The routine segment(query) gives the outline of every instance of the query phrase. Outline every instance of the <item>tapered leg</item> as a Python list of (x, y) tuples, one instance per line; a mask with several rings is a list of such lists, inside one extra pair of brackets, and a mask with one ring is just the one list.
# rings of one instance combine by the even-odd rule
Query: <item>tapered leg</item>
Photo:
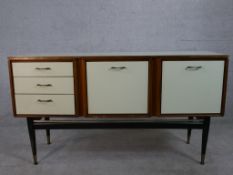
[(36, 143), (36, 139), (35, 130), (33, 126), (33, 119), (29, 118), (27, 118), (27, 123), (29, 135), (31, 146), (33, 157), (34, 164), (38, 164), (37, 159)]
[(204, 165), (205, 158), (207, 145), (208, 139), (209, 130), (210, 122), (210, 117), (208, 117), (204, 119), (204, 123), (202, 133), (202, 141), (201, 156), (201, 164)]
[[(48, 129), (46, 129), (46, 134), (47, 140), (47, 144), (51, 144), (50, 135), (50, 130)], [(48, 116), (47, 118), (46, 116), (45, 120), (49, 120)]]
[[(190, 143), (191, 133), (192, 129), (190, 128), (188, 128), (187, 133), (187, 142), (185, 143), (189, 144)], [(193, 117), (188, 117), (189, 120), (193, 120)]]

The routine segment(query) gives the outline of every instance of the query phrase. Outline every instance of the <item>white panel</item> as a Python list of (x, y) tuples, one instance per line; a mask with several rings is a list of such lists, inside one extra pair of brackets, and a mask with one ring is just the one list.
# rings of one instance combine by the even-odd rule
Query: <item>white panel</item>
[[(88, 114), (127, 114), (148, 113), (148, 61), (132, 61), (124, 62), (87, 62), (87, 73), (88, 107)], [(110, 68), (113, 67), (113, 69)]]
[(73, 76), (73, 63), (71, 62), (14, 62), (13, 64), (12, 62), (13, 72), (13, 76)]
[(51, 78), (43, 77), (44, 78), (36, 77), (31, 78), (29, 77), (15, 77), (14, 79), (14, 83), (15, 93), (25, 93), (49, 94), (74, 94), (74, 88), (73, 77), (67, 77), (63, 78), (59, 77), (60, 78), (55, 77)]
[[(74, 101), (74, 95), (15, 95), (16, 105), (16, 113), (19, 114), (43, 114), (64, 115), (73, 115), (75, 114)], [(52, 100), (52, 102), (38, 102), (38, 100)]]
[[(224, 61), (163, 61), (162, 72), (162, 101), (161, 112), (162, 114), (177, 113), (220, 113), (221, 108), (222, 90), (223, 79), (224, 71)], [(188, 66), (192, 66), (188, 68)]]

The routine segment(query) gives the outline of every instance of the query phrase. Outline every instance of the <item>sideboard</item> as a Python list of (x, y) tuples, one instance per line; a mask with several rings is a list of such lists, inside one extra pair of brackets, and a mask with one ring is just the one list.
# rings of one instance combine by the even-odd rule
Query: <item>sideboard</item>
[[(45, 129), (47, 134), (48, 142), (50, 144), (50, 129), (89, 128), (179, 128), (188, 130), (188, 141), (191, 134), (191, 129), (203, 129), (202, 142), (202, 152), (201, 163), (204, 164), (204, 160), (208, 135), (210, 119), (211, 116), (224, 116), (227, 82), (228, 56), (224, 54), (213, 53), (209, 52), (166, 52), (162, 53), (127, 53), (105, 54), (80, 54), (68, 56), (9, 56), (9, 69), (13, 111), (15, 117), (27, 119), (28, 126), (35, 165), (37, 163), (36, 152), (35, 129)], [(69, 120), (70, 117), (78, 119), (76, 120)], [(176, 119), (176, 117), (181, 117), (181, 119)]]

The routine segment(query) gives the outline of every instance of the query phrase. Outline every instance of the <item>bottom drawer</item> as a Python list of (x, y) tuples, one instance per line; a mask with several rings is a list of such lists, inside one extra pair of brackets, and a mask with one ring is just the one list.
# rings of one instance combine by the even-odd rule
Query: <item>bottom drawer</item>
[(75, 114), (74, 95), (15, 95), (16, 107), (16, 114), (39, 114), (37, 115), (43, 114), (62, 115), (73, 115)]

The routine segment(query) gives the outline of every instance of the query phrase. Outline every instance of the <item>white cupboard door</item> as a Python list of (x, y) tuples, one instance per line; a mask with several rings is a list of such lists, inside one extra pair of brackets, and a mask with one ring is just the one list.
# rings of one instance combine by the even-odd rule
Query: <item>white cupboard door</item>
[(221, 105), (224, 71), (224, 61), (163, 61), (162, 66), (162, 89), (161, 114), (170, 114), (207, 113), (221, 113)]
[(87, 80), (88, 102), (88, 113), (91, 114), (148, 114), (148, 61), (116, 61), (114, 62), (87, 62)]

